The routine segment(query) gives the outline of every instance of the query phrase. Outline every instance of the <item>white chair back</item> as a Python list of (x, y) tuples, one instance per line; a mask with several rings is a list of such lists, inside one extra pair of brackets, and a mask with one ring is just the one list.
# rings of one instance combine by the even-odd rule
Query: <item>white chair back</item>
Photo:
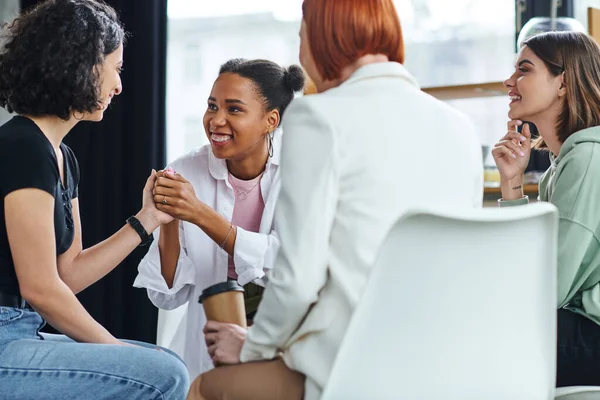
[(327, 400), (399, 399), (420, 400), (479, 400), (552, 399), (554, 394), (556, 347), (556, 256), (558, 221), (556, 209), (547, 202), (525, 206), (497, 209), (476, 209), (457, 211), (416, 211), (407, 214), (394, 225), (384, 243), (343, 342), (322, 399)]

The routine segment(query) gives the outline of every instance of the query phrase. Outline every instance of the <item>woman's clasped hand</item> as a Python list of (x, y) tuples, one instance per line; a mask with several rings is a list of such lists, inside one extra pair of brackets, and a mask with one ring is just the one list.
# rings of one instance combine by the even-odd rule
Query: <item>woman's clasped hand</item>
[(195, 223), (194, 219), (201, 215), (201, 208), (206, 206), (197, 196), (191, 183), (178, 173), (171, 168), (156, 172), (158, 177), (155, 183), (153, 191), (154, 199), (157, 209), (166, 213), (179, 220)]

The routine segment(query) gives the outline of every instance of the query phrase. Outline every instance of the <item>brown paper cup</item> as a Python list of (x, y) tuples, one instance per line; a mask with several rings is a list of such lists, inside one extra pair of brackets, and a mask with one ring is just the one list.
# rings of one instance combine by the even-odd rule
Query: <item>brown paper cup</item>
[(244, 289), (234, 281), (227, 281), (209, 287), (204, 290), (200, 296), (199, 301), (203, 306), (207, 319), (219, 322), (236, 324), (247, 329), (246, 313), (244, 299)]

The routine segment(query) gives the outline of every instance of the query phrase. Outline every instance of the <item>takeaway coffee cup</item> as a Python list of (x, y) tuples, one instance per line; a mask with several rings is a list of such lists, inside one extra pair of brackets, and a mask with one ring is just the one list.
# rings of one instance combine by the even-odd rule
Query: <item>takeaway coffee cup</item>
[(234, 281), (227, 281), (210, 286), (203, 291), (199, 298), (199, 302), (202, 303), (207, 319), (219, 322), (236, 324), (244, 328), (247, 328), (245, 305), (244, 300), (244, 289)]

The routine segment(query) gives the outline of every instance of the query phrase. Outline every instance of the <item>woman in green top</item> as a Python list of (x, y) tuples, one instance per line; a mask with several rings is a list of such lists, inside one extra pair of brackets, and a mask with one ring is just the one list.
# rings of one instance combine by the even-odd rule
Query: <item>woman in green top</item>
[[(503, 83), (509, 90), (510, 104), (508, 132), (495, 147), (492, 152), (501, 177), (502, 198), (499, 202), (500, 206), (524, 205), (529, 201), (523, 194), (523, 176), (532, 147), (549, 150), (551, 165), (541, 179), (539, 186), (540, 200), (552, 202), (559, 211), (557, 314), (558, 330), (557, 386), (588, 385), (600, 385), (600, 219), (600, 48), (592, 38), (584, 33), (566, 32), (552, 32), (534, 36), (522, 44), (513, 75)], [(528, 122), (534, 123), (540, 133), (540, 137), (532, 142)], [(526, 245), (526, 238), (521, 238), (520, 245)]]

